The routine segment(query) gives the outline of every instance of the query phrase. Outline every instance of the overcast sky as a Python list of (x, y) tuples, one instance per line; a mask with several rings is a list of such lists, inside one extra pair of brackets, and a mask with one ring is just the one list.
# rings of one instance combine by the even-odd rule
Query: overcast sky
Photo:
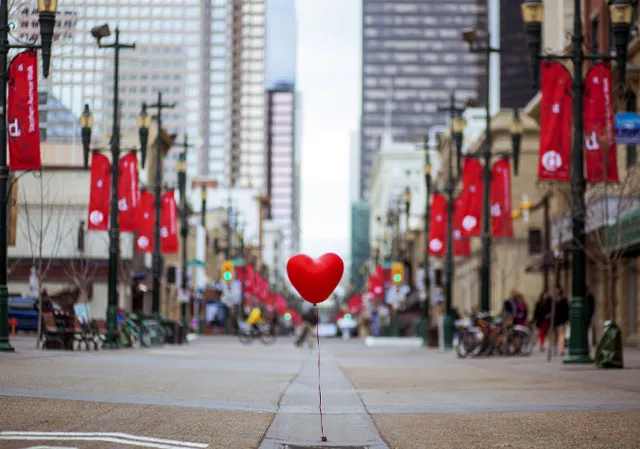
[(350, 131), (358, 129), (358, 118), (360, 110), (361, 23), (360, 2), (351, 0), (324, 0), (318, 1), (296, 0), (298, 30), (297, 87), (302, 95), (302, 127), (301, 131), (302, 175), (301, 219), (302, 223), (302, 251), (314, 258), (328, 251), (336, 252), (347, 261), (349, 246), (349, 173)]

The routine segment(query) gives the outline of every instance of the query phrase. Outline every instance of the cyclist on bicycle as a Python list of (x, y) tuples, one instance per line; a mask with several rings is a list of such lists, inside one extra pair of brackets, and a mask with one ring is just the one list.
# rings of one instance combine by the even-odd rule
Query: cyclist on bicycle
[(246, 323), (252, 327), (252, 330), (259, 334), (261, 332), (259, 326), (260, 324), (264, 324), (265, 322), (262, 316), (262, 310), (258, 307), (254, 307), (251, 311), (247, 319)]

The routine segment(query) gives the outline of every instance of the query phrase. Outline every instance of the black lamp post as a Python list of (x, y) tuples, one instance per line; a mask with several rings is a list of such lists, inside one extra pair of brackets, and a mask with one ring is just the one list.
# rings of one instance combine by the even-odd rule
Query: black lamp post
[(453, 343), (453, 322), (451, 316), (453, 293), (454, 260), (453, 239), (453, 219), (455, 199), (454, 196), (456, 181), (453, 174), (453, 164), (454, 142), (455, 146), (456, 157), (461, 154), (464, 128), (467, 125), (461, 115), (464, 109), (456, 107), (455, 102), (455, 95), (452, 93), (450, 97), (450, 104), (446, 107), (439, 107), (439, 111), (447, 111), (450, 113), (451, 127), (451, 139), (449, 139), (449, 144), (448, 177), (445, 186), (445, 191), (447, 194), (447, 207), (446, 250), (444, 271), (445, 279), (444, 287), (445, 299), (445, 308), (443, 320), (444, 350), (452, 349)]
[[(105, 347), (114, 349), (118, 347), (117, 328), (117, 311), (118, 305), (117, 286), (120, 233), (118, 219), (118, 179), (120, 147), (119, 98), (118, 94), (119, 78), (119, 62), (121, 49), (134, 49), (136, 44), (121, 44), (119, 38), (119, 29), (115, 29), (115, 40), (113, 44), (105, 45), (101, 42), (103, 38), (111, 36), (110, 27), (106, 24), (92, 29), (91, 34), (97, 41), (99, 48), (113, 48), (115, 52), (114, 77), (113, 118), (112, 134), (110, 143), (112, 160), (111, 169), (111, 189), (109, 235), (108, 291), (107, 324), (107, 332)], [(90, 118), (90, 114), (87, 104), (81, 119), (85, 167), (88, 166), (89, 145), (91, 136), (90, 125), (94, 121)]]
[(206, 234), (206, 222), (207, 200), (207, 193), (206, 186), (203, 185), (201, 188), (201, 224), (204, 229)]
[(10, 198), (9, 191), (9, 168), (7, 164), (7, 125), (6, 121), (7, 109), (8, 59), (8, 53), (10, 49), (42, 49), (43, 74), (45, 78), (49, 75), (52, 42), (58, 0), (39, 0), (38, 5), (41, 41), (41, 45), (10, 45), (8, 39), (9, 26), (8, 17), (8, 0), (3, 0), (0, 5), (0, 107), (3, 118), (0, 122), (0, 199), (1, 203), (0, 212), (0, 257), (0, 351), (12, 352), (14, 349), (9, 340), (8, 306), (7, 267), (7, 215)]
[[(183, 149), (179, 156), (179, 160), (177, 165), (179, 190), (181, 211), (181, 220), (182, 224), (181, 229), (182, 247), (181, 256), (182, 268), (181, 287), (183, 295), (186, 294), (188, 284), (187, 279), (187, 257), (188, 221), (188, 212), (186, 195), (187, 175), (187, 149), (194, 146), (188, 143), (188, 137), (185, 133), (184, 141), (181, 145)], [(182, 297), (181, 310), (181, 316), (184, 330), (185, 342), (187, 341), (186, 337), (188, 328), (187, 309), (187, 303)]]
[(141, 165), (144, 169), (146, 162), (146, 158), (148, 146), (149, 129), (150, 129), (152, 118), (147, 111), (147, 107), (146, 103), (142, 103), (142, 110), (137, 119), (139, 134), (141, 157)]
[[(492, 53), (502, 53), (501, 49), (490, 46), (490, 32), (485, 33), (484, 44), (475, 29), (469, 29), (462, 32), (462, 39), (468, 44), (471, 53), (484, 53), (486, 62), (485, 131), (484, 147), (482, 152), (473, 156), (483, 158), (483, 199), (482, 216), (481, 287), (480, 310), (488, 313), (490, 306), (491, 290), (491, 254), (492, 240), (490, 224), (491, 220), (490, 188), (492, 175), (491, 168), (491, 160), (493, 156), (498, 154), (492, 152), (493, 139), (491, 126), (490, 89), (491, 82), (490, 57)], [(514, 113), (514, 124), (512, 128), (512, 137), (513, 149), (512, 154), (503, 153), (499, 155), (512, 157), (516, 176), (519, 170), (519, 160), (522, 129), (517, 108)], [(460, 170), (460, 162), (457, 166)]]
[(583, 142), (584, 138), (583, 119), (583, 93), (584, 89), (583, 68), (584, 60), (616, 60), (620, 84), (624, 86), (626, 71), (627, 48), (629, 41), (633, 9), (638, 4), (633, 0), (610, 0), (609, 7), (616, 51), (615, 57), (608, 54), (585, 54), (582, 27), (582, 0), (574, 0), (574, 26), (571, 49), (567, 55), (542, 55), (540, 42), (544, 15), (542, 0), (524, 0), (522, 4), (522, 13), (530, 50), (534, 86), (538, 85), (540, 59), (557, 60), (571, 60), (573, 64), (573, 142), (571, 179), (572, 201), (572, 293), (570, 320), (571, 333), (568, 353), (563, 363), (592, 363), (589, 355), (586, 319), (584, 302), (586, 293), (585, 217), (586, 213), (585, 198), (586, 183), (584, 172), (584, 161)]
[[(425, 187), (425, 221), (424, 225), (425, 237), (424, 262), (425, 303), (424, 316), (427, 324), (429, 324), (429, 312), (431, 303), (430, 298), (430, 261), (428, 247), (428, 240), (430, 229), (431, 210), (430, 197), (432, 188), (431, 185), (431, 175), (432, 169), (430, 157), (429, 137), (427, 133), (424, 138), (425, 163), (424, 165)], [(425, 326), (425, 331), (428, 332), (428, 326)], [(425, 343), (428, 335), (425, 334)]]
[(162, 92), (159, 91), (157, 103), (146, 106), (157, 109), (156, 119), (158, 125), (155, 173), (154, 186), (155, 208), (154, 243), (152, 263), (152, 311), (154, 319), (160, 319), (160, 298), (162, 261), (161, 248), (161, 212), (162, 190), (162, 154), (163, 150), (162, 145), (162, 110), (166, 108), (171, 109), (175, 107), (175, 104), (162, 103)]

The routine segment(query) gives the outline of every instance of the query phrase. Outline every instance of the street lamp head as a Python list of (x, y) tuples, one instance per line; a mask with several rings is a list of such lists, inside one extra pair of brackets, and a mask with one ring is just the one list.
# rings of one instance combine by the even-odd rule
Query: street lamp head
[(111, 36), (111, 32), (108, 24), (103, 24), (103, 25), (92, 28), (90, 32), (93, 37), (97, 40), (98, 44), (99, 45), (100, 45), (101, 39), (107, 37)]
[(514, 108), (513, 120), (510, 126), (510, 130), (512, 141), (512, 156), (513, 160), (514, 174), (517, 176), (519, 172), (519, 166), (521, 147), (521, 143), (523, 131), (523, 125), (519, 115), (519, 108)]
[(470, 51), (474, 51), (475, 45), (479, 39), (478, 32), (476, 29), (470, 28), (462, 31), (461, 36), (463, 41), (467, 43)]
[(51, 55), (51, 48), (53, 40), (53, 36), (55, 25), (55, 18), (58, 4), (58, 0), (38, 0), (39, 19), (41, 40), (41, 47), (43, 67), (43, 74), (46, 79), (49, 75)]
[(80, 120), (81, 130), (81, 134), (83, 149), (84, 168), (87, 169), (88, 168), (90, 147), (92, 128), (94, 120), (88, 104), (85, 104), (84, 109), (81, 115)]
[(137, 118), (137, 123), (139, 131), (139, 135), (141, 150), (141, 164), (143, 169), (145, 167), (147, 148), (148, 144), (149, 130), (151, 123), (152, 118), (147, 112), (147, 107), (146, 103), (143, 103), (141, 112)]
[(47, 12), (51, 13), (51, 12), (55, 13), (57, 9), (58, 4), (58, 0), (38, 0), (38, 11), (41, 12)]
[(619, 81), (621, 86), (625, 85), (627, 54), (627, 49), (629, 42), (630, 32), (633, 16), (634, 0), (609, 0), (609, 8), (616, 53), (617, 68), (619, 76)]
[(534, 89), (538, 87), (542, 32), (542, 23), (544, 19), (544, 7), (541, 0), (523, 0), (521, 7), (523, 20), (525, 27), (525, 31), (527, 38), (530, 56), (530, 66)]

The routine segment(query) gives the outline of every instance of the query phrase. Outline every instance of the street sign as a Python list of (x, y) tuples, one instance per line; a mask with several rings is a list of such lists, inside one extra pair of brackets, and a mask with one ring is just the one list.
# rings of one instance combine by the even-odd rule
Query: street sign
[(188, 260), (187, 261), (187, 266), (198, 266), (205, 267), (206, 265), (206, 264), (203, 260), (195, 259), (190, 259)]
[(616, 143), (623, 144), (635, 144), (640, 143), (640, 114), (632, 112), (616, 113), (615, 120)]

